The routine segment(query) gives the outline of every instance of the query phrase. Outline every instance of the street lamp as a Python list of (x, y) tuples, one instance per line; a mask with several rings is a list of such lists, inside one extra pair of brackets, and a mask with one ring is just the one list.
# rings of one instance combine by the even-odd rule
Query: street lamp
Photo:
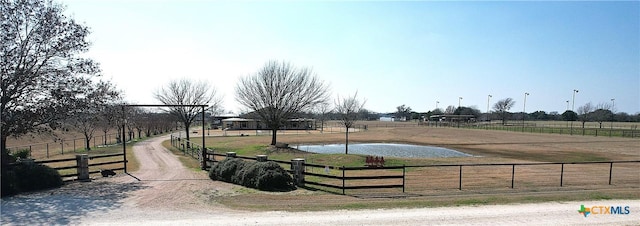
[(523, 120), (522, 118), (523, 124), (523, 132), (524, 130), (525, 125), (526, 109), (526, 99), (528, 95), (531, 95), (527, 92), (525, 92), (524, 97), (523, 112)]
[[(571, 107), (572, 113), (574, 112), (575, 102), (575, 97), (576, 93), (580, 92), (576, 89), (573, 90), (572, 109)], [(575, 120), (571, 120), (571, 124), (570, 132), (571, 136), (573, 132), (573, 121)]]
[[(569, 111), (569, 102), (571, 101), (568, 100), (566, 101), (567, 105), (566, 111)], [(567, 119), (567, 127), (569, 127), (569, 119)], [(568, 116), (568, 113), (567, 114)]]
[(436, 109), (438, 109), (438, 107), (439, 101), (436, 101)]
[(459, 109), (461, 106), (461, 100), (464, 98), (460, 97), (459, 97)]
[(575, 96), (577, 92), (578, 94), (579, 90), (574, 89), (573, 92), (572, 106), (571, 110), (574, 111), (575, 105)]
[(614, 113), (615, 103), (615, 99), (611, 99), (612, 103), (612, 105), (611, 112)]
[(487, 108), (487, 121), (489, 121), (489, 105), (490, 99), (492, 96), (493, 95), (488, 95)]
[(614, 118), (615, 114), (614, 116), (615, 99), (612, 98), (611, 100), (612, 102), (611, 112), (612, 114), (611, 121), (610, 132), (610, 136), (611, 136), (613, 125)]

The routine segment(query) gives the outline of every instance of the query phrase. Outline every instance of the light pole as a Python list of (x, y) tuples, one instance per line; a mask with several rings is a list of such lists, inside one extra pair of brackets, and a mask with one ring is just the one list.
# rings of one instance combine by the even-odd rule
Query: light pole
[(487, 113), (486, 111), (487, 117), (487, 121), (489, 121), (489, 113), (490, 115), (489, 111), (489, 107), (490, 99), (492, 96), (493, 95), (488, 95), (487, 108)]
[[(575, 96), (577, 92), (578, 94), (579, 90), (575, 89), (573, 91), (572, 108), (571, 107), (572, 113), (576, 114), (574, 113), (575, 101)], [(572, 118), (571, 123), (570, 133), (572, 136), (573, 130), (573, 121), (574, 121)]]
[(526, 100), (528, 95), (531, 95), (527, 92), (526, 91), (524, 95), (523, 114), (522, 124), (523, 132), (524, 132), (525, 122), (526, 114), (527, 116), (526, 109)]
[(612, 115), (611, 120), (610, 132), (610, 136), (611, 136), (613, 125), (614, 118), (615, 116), (614, 111), (615, 103), (615, 99), (613, 98), (611, 99), (612, 103), (611, 111)]
[(438, 109), (438, 107), (439, 101), (436, 101), (436, 109)]
[(461, 106), (461, 100), (464, 98), (460, 97), (459, 98), (459, 107), (458, 108), (462, 107)]
[(575, 96), (577, 92), (578, 94), (579, 90), (574, 89), (573, 92), (572, 106), (571, 110), (574, 111), (575, 105)]
[[(568, 100), (566, 101), (567, 105), (566, 112), (569, 111), (569, 102), (571, 101)], [(567, 127), (569, 127), (569, 120), (567, 120)]]

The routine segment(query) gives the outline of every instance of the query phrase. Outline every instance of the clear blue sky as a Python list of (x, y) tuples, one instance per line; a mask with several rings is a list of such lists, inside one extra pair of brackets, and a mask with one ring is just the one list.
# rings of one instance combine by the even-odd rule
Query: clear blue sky
[(152, 96), (153, 91), (170, 81), (184, 77), (210, 81), (224, 96), (224, 107), (237, 113), (241, 109), (234, 99), (234, 89), (238, 77), (254, 73), (268, 60), (284, 60), (298, 66), (309, 66), (332, 87), (332, 97), (351, 95), (357, 91), (359, 96), (367, 100), (365, 107), (375, 112), (394, 112), (397, 106), (404, 104), (419, 112), (433, 110), (438, 100), (438, 107), (457, 106), (460, 96), (462, 106), (474, 106), (485, 113), (489, 93), (491, 105), (501, 99), (512, 97), (516, 102), (512, 112), (523, 111), (524, 92), (530, 93), (526, 100), (526, 112), (539, 110), (564, 112), (576, 88), (575, 109), (586, 103), (609, 103), (615, 97), (615, 110), (634, 114), (640, 112), (640, 1), (618, 2), (343, 2), (339, 1), (319, 2), (276, 1), (256, 2), (204, 1), (92, 1), (66, 0), (67, 14), (90, 27), (92, 32), (89, 38), (93, 44), (88, 56), (101, 63), (103, 74), (125, 92), (127, 100), (140, 104), (157, 103)]

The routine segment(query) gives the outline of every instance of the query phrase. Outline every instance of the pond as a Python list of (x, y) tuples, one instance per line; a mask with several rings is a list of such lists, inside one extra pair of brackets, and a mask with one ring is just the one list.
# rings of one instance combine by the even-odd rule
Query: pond
[[(357, 144), (349, 144), (349, 154), (355, 154), (370, 155), (390, 157), (419, 158), (432, 158), (455, 157), (468, 157), (472, 155), (454, 150), (440, 147), (404, 144), (388, 143), (359, 143)], [(345, 153), (345, 144), (329, 144), (327, 145), (294, 145), (298, 150), (315, 153), (330, 154)]]

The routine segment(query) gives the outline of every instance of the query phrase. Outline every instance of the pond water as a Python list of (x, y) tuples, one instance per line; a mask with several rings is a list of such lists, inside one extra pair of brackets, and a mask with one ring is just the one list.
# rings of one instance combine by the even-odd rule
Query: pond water
[[(390, 157), (422, 158), (432, 158), (455, 157), (468, 157), (472, 155), (454, 150), (440, 147), (404, 144), (386, 143), (359, 143), (357, 144), (349, 144), (349, 154), (355, 154), (370, 155)], [(294, 145), (298, 150), (315, 153), (330, 154), (345, 153), (345, 144), (329, 144), (327, 145)]]

